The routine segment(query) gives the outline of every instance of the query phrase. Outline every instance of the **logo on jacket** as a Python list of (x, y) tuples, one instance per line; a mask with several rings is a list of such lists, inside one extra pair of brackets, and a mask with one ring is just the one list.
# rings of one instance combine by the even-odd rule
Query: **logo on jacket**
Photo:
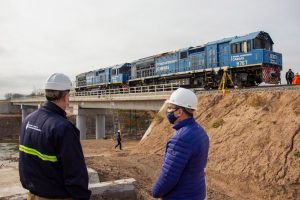
[(37, 130), (35, 131), (41, 132), (41, 128), (40, 130), (37, 126), (33, 125), (28, 122), (26, 125), (26, 131), (29, 127), (29, 129)]

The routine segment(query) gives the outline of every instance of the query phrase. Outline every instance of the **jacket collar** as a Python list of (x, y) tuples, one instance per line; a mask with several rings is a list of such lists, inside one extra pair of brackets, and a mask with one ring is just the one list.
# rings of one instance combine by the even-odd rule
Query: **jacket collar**
[(193, 117), (189, 117), (191, 118), (188, 118), (175, 124), (173, 127), (175, 130), (178, 130), (183, 127), (189, 124), (195, 123), (195, 119)]
[(65, 118), (67, 118), (66, 116), (66, 112), (54, 103), (50, 101), (46, 101), (43, 105), (42, 109), (43, 108), (45, 108), (47, 110), (51, 110), (51, 111), (56, 113), (60, 115)]

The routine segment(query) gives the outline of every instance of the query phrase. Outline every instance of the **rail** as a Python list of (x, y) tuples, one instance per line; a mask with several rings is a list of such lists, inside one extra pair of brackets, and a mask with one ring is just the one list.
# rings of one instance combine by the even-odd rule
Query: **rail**
[(77, 92), (71, 93), (71, 97), (95, 97), (99, 98), (118, 97), (122, 97), (131, 96), (129, 97), (138, 96), (144, 96), (155, 95), (153, 96), (162, 95), (166, 95), (180, 87), (181, 86), (177, 83), (174, 83), (170, 84), (153, 85), (145, 86), (132, 87), (122, 88), (113, 89), (101, 90), (97, 90), (87, 91)]

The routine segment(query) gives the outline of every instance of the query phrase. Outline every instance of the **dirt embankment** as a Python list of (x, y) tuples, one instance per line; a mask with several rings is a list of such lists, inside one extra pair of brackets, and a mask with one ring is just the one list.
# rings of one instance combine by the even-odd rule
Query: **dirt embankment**
[[(195, 114), (195, 118), (206, 130), (210, 139), (210, 144), (209, 159), (207, 169), (207, 180), (209, 188), (222, 192), (236, 199), (300, 199), (300, 91), (296, 91), (247, 93), (239, 94), (227, 94), (224, 96), (220, 94), (203, 95), (199, 96), (198, 110)], [(167, 140), (174, 132), (170, 127), (164, 116), (164, 112), (157, 115), (154, 121), (156, 124), (148, 137), (140, 143), (134, 152), (151, 155), (156, 154), (162, 155)]]

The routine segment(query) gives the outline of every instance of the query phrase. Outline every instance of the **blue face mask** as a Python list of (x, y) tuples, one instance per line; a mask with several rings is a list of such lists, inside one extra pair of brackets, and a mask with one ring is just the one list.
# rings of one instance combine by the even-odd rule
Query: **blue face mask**
[(166, 115), (167, 113), (167, 118), (170, 123), (173, 124), (174, 124), (177, 119), (177, 117), (175, 117), (174, 112), (176, 111), (171, 111), (173, 112), (167, 112)]

